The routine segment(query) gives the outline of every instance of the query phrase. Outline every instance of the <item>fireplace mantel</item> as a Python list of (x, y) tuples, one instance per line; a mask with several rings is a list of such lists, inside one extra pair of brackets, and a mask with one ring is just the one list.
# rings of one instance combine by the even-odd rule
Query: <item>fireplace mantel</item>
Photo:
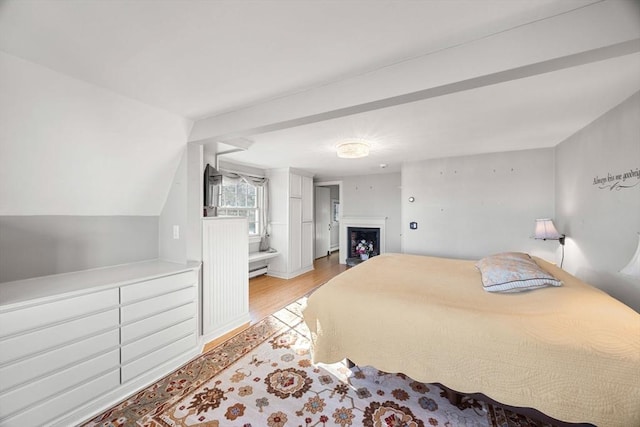
[(380, 248), (380, 253), (385, 253), (386, 249), (385, 226), (387, 217), (342, 217), (340, 224), (340, 257), (339, 261), (342, 265), (346, 263), (346, 257), (348, 256), (347, 227), (380, 228), (380, 240), (379, 244)]

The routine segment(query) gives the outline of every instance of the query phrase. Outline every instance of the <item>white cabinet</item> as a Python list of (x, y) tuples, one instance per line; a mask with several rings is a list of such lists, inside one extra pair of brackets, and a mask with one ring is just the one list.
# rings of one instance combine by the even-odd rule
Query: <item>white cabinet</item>
[(313, 222), (314, 211), (314, 207), (313, 178), (305, 176), (302, 179), (302, 192), (301, 196), (302, 202), (302, 222)]
[(270, 180), (271, 232), (271, 245), (282, 254), (273, 260), (269, 266), (268, 274), (277, 277), (288, 279), (309, 271), (313, 269), (313, 233), (308, 231), (313, 230), (313, 178), (301, 171), (286, 168), (267, 171)]
[(147, 372), (152, 368), (166, 363), (195, 347), (197, 343), (197, 290), (198, 278), (194, 271), (182, 273), (121, 287), (121, 306), (120, 310), (121, 328), (121, 381), (125, 383)]
[(289, 178), (289, 197), (302, 198), (302, 180), (303, 178), (300, 174), (290, 173)]
[(202, 334), (206, 340), (214, 339), (232, 330), (250, 322), (248, 302), (248, 224), (246, 218), (236, 217), (211, 217), (203, 220), (203, 279), (202, 302)]
[(51, 276), (0, 284), (1, 299), (0, 308), (0, 426), (57, 425), (74, 425), (107, 405), (118, 400), (168, 373), (197, 354), (197, 307), (198, 269), (158, 261)]
[(302, 176), (302, 202), (301, 245), (301, 255), (302, 259), (301, 266), (302, 270), (309, 270), (313, 269), (313, 264), (314, 256), (313, 252), (314, 248), (314, 217), (314, 209), (313, 178), (306, 176)]
[[(36, 425), (47, 419), (44, 414), (37, 415), (31, 411), (32, 407), (61, 395), (71, 388), (81, 388), (87, 382), (97, 376), (107, 376), (101, 385), (82, 394), (82, 400), (52, 408), (52, 412), (47, 412), (46, 417), (55, 418), (72, 409), (75, 405), (98, 397), (102, 393), (119, 385), (119, 318), (118, 313), (119, 293), (117, 288), (74, 297), (32, 304), (17, 309), (0, 311), (0, 351), (3, 361), (0, 370), (0, 425)], [(36, 341), (44, 337), (44, 342)], [(103, 322), (96, 322), (97, 317)]]
[(292, 272), (296, 272), (302, 269), (302, 200), (299, 198), (290, 198), (289, 207), (290, 205), (289, 226), (289, 270)]

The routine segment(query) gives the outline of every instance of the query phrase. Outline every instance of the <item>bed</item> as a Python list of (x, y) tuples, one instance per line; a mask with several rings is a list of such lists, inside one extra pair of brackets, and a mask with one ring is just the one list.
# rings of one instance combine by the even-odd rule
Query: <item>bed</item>
[(336, 276), (311, 295), (303, 312), (305, 321), (311, 332), (314, 363), (333, 363), (348, 359), (358, 365), (370, 365), (387, 372), (401, 372), (420, 382), (441, 384), (460, 393), (480, 393), (505, 405), (533, 408), (555, 419), (570, 423), (589, 423), (599, 426), (640, 426), (640, 314), (609, 296), (542, 259), (531, 257), (536, 264), (562, 282), (562, 286), (552, 286), (516, 293), (498, 293), (485, 291), (475, 261), (397, 254), (384, 254), (373, 258)]

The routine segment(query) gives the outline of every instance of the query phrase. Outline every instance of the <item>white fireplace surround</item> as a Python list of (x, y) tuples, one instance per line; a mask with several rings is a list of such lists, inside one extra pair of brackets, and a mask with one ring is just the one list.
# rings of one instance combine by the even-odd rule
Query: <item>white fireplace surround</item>
[(386, 246), (385, 229), (386, 221), (387, 217), (342, 217), (340, 224), (340, 256), (339, 261), (341, 264), (345, 264), (349, 253), (348, 245), (347, 230), (350, 227), (379, 228), (380, 230), (379, 253), (385, 253), (386, 251), (385, 244)]

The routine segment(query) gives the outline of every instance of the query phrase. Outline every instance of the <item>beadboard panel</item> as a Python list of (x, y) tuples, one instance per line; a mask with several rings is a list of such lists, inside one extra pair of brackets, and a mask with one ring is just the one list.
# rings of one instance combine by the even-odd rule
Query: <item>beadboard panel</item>
[(214, 338), (223, 334), (250, 321), (248, 302), (248, 229), (246, 218), (230, 217), (221, 217), (205, 220), (203, 226), (203, 335)]

